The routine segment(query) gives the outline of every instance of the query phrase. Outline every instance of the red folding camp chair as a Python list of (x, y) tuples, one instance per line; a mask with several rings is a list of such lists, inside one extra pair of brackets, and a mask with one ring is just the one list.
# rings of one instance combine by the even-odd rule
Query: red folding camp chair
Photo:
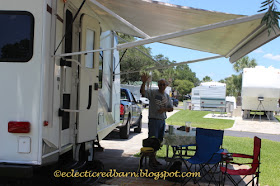
[[(236, 186), (240, 184), (243, 181), (245, 185), (250, 185), (248, 184), (252, 183), (252, 185), (258, 185), (259, 181), (260, 158), (261, 140), (261, 139), (255, 136), (254, 139), (254, 146), (253, 155), (247, 155), (243, 154), (231, 153), (223, 154), (230, 158), (225, 158), (226, 163), (226, 167), (222, 166), (220, 168), (223, 176), (222, 185), (226, 184), (225, 183), (226, 177), (228, 177), (231, 182)], [(231, 161), (234, 157), (252, 159), (252, 163), (246, 163), (242, 164), (236, 163)], [(230, 169), (229, 166), (235, 164), (240, 165), (244, 165), (248, 164), (251, 165), (250, 168), (246, 169)], [(247, 183), (244, 182), (244, 180), (248, 175), (252, 175), (252, 179)], [(232, 177), (234, 175), (239, 175), (244, 177), (242, 178), (238, 181)], [(255, 178), (256, 180), (256, 184), (254, 184)]]

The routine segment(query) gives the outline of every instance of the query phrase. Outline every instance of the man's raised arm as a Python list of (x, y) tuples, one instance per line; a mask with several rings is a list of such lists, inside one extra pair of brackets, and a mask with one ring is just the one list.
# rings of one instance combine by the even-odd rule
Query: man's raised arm
[(148, 77), (147, 73), (143, 73), (141, 76), (142, 84), (140, 89), (140, 93), (141, 93), (144, 98), (145, 96), (145, 87), (147, 80), (148, 82), (149, 76)]

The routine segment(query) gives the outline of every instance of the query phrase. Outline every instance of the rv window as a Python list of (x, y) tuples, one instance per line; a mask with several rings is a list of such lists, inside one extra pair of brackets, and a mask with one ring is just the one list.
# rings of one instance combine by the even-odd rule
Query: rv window
[(198, 91), (194, 91), (194, 95), (199, 95), (199, 92)]
[[(71, 12), (72, 11), (66, 10), (66, 19), (65, 36), (65, 53), (71, 53), (72, 51), (72, 44), (73, 36), (72, 38), (73, 30), (72, 24), (73, 20), (73, 16)], [(71, 57), (72, 56), (68, 57), (71, 58)]]
[(0, 21), (1, 25), (0, 33), (1, 37), (0, 44), (0, 62), (28, 62), (32, 58), (33, 54), (33, 48), (34, 26), (34, 18), (32, 14), (28, 12), (22, 11), (0, 11)]
[(102, 87), (103, 72), (103, 52), (102, 50), (99, 54), (99, 89), (103, 88)]
[[(94, 50), (94, 41), (95, 43), (94, 39), (95, 33), (93, 30), (87, 29), (86, 34), (86, 49), (87, 51), (92, 50)], [(86, 56), (85, 66), (88, 68), (94, 68), (94, 53), (88, 53)]]
[(117, 67), (116, 66), (116, 61), (114, 56), (113, 58), (113, 66), (112, 64), (113, 68), (113, 73), (112, 71), (113, 75), (113, 81), (115, 81), (115, 71)]

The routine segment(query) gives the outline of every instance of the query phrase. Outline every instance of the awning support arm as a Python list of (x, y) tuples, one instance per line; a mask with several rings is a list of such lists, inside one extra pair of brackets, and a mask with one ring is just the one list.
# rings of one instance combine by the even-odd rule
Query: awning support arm
[[(152, 56), (146, 53), (140, 49), (136, 47), (134, 48), (143, 54), (147, 57), (151, 59), (153, 61), (160, 65), (163, 65), (161, 64), (157, 61), (155, 59), (154, 60)], [(127, 41), (119, 36), (119, 35), (116, 34), (120, 40), (121, 39), (123, 42), (124, 40), (127, 44), (129, 42)]]
[(109, 9), (101, 4), (95, 0), (89, 0), (97, 6), (105, 11), (123, 23), (141, 35), (145, 38), (150, 38), (150, 36), (145, 33), (141, 30), (126, 20)]
[(148, 38), (132, 42), (123, 44), (116, 45), (118, 50), (134, 47), (141, 45), (149, 44), (150, 43), (157, 42), (182, 36), (189, 35), (205, 31), (219, 28), (242, 23), (258, 19), (262, 18), (265, 15), (263, 14), (255, 14), (257, 15), (248, 16), (234, 19), (216, 23), (202, 26), (185, 30), (180, 31), (166, 34), (158, 36)]
[(61, 57), (72, 56), (76, 55), (85, 54), (97, 52), (109, 50), (113, 50), (117, 48), (115, 47), (111, 48), (101, 49), (92, 50), (84, 51), (69, 53), (54, 55), (54, 57)]
[[(74, 16), (73, 21), (72, 19), (71, 26), (72, 26), (75, 20), (80, 12), (86, 1), (87, 0), (84, 0), (80, 6), (78, 10)], [(64, 39), (69, 32), (70, 30), (70, 26), (67, 31), (66, 29), (66, 32), (62, 38), (60, 42), (55, 50), (54, 55), (55, 55), (58, 49), (62, 43)]]
[(215, 56), (203, 58), (198, 59), (194, 60), (185, 61), (185, 62), (174, 63), (167, 65), (161, 66), (157, 66), (149, 68), (133, 71), (122, 72), (120, 73), (114, 75), (119, 75), (133, 73), (140, 72), (142, 70), (151, 71), (157, 69), (162, 69), (176, 66), (186, 64), (198, 62), (209, 60), (220, 58), (221, 58), (225, 56), (218, 55), (216, 56)]

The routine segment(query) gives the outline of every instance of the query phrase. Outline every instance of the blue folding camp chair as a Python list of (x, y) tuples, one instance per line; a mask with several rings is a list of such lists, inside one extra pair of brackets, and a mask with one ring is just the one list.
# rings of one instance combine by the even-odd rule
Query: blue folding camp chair
[[(173, 157), (172, 157), (173, 159), (178, 158), (189, 158), (193, 156), (194, 155), (187, 153), (191, 151), (196, 151), (196, 144), (190, 144), (188, 145), (182, 145), (176, 146), (172, 146), (173, 153)], [(191, 147), (193, 148), (190, 148)]]
[[(215, 178), (214, 173), (217, 172), (219, 163), (222, 161), (221, 158), (222, 157), (220, 153), (224, 151), (221, 149), (223, 138), (224, 131), (222, 130), (215, 130), (209, 129), (197, 128), (196, 131), (196, 151), (194, 156), (190, 158), (184, 160), (191, 164), (188, 168), (187, 164), (185, 164), (187, 167), (187, 171), (191, 171), (192, 166), (195, 165), (195, 172), (200, 172), (200, 177), (194, 177), (188, 178), (186, 179), (188, 180), (183, 182), (186, 183), (190, 180), (193, 180), (195, 184), (199, 185), (199, 181), (205, 180), (206, 179), (209, 183), (210, 184), (213, 180), (215, 184), (216, 183), (218, 182)], [(199, 169), (197, 169), (197, 165), (199, 165)]]

